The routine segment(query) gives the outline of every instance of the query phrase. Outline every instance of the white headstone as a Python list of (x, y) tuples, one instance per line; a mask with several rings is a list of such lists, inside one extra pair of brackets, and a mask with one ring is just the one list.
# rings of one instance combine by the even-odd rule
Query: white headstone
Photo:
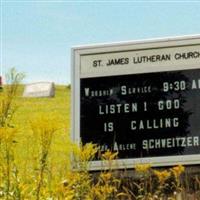
[(55, 95), (55, 86), (53, 82), (35, 82), (37, 83), (28, 84), (26, 85), (23, 93), (23, 97), (54, 97)]

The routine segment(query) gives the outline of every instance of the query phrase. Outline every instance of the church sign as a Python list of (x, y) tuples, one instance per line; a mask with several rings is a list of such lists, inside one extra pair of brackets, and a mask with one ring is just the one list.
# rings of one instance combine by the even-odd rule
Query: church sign
[[(200, 36), (192, 36), (190, 37), (181, 37), (165, 39), (140, 41), (112, 44), (108, 44), (73, 48), (72, 52), (73, 58), (73, 79), (72, 88), (73, 92), (72, 99), (73, 103), (72, 116), (72, 139), (76, 142), (81, 142), (84, 144), (90, 142), (98, 144), (99, 149), (102, 153), (109, 149), (118, 152), (118, 158), (116, 161), (116, 168), (131, 168), (137, 163), (150, 163), (154, 166), (163, 166), (179, 164), (200, 164)], [(98, 156), (91, 163), (91, 170), (98, 170), (103, 166)]]

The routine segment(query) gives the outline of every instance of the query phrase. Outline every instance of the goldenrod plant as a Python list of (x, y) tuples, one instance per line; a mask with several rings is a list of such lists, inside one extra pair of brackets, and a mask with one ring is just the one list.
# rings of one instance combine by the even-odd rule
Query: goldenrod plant
[[(76, 156), (78, 156), (80, 164), (79, 164), (77, 169), (69, 173), (64, 181), (62, 181), (62, 185), (59, 190), (59, 197), (68, 200), (108, 200), (115, 199), (115, 200), (119, 199), (123, 196), (125, 196), (125, 194), (119, 191), (120, 182), (119, 178), (115, 177), (111, 170), (111, 169), (99, 172), (92, 175), (88, 170), (88, 162), (94, 157), (98, 150), (98, 147), (93, 144), (89, 143), (84, 146), (79, 147), (81, 148), (76, 148)], [(114, 153), (107, 151), (102, 155), (102, 159), (106, 160), (106, 161), (110, 162), (116, 157), (116, 153)]]
[(13, 115), (15, 111), (15, 109), (13, 105), (13, 101), (16, 95), (18, 86), (20, 82), (23, 78), (25, 76), (21, 73), (18, 73), (13, 67), (7, 75), (6, 74), (7, 80), (7, 84), (5, 88), (3, 93), (1, 93), (0, 100), (0, 181), (1, 179), (0, 186), (0, 196), (6, 200), (11, 199), (20, 199), (20, 194), (18, 182), (16, 178), (17, 178), (17, 169), (15, 163), (15, 151), (14, 149), (17, 142), (16, 141), (16, 137), (17, 129), (11, 126), (11, 120)]
[(15, 157), (14, 153), (15, 143), (15, 138), (17, 130), (13, 128), (5, 127), (1, 127), (0, 130), (0, 168), (1, 174), (0, 172), (1, 188), (1, 195), (7, 200), (11, 198), (8, 198), (12, 195), (15, 195), (14, 192), (16, 184), (13, 184), (13, 181), (12, 172), (14, 168)]
[(4, 89), (4, 92), (1, 93), (0, 98), (0, 127), (10, 126), (10, 122), (14, 113), (16, 109), (16, 108), (13, 104), (14, 98), (16, 97), (17, 91), (18, 88), (20, 83), (23, 79), (25, 74), (17, 72), (15, 68), (11, 68), (9, 73), (6, 74), (6, 85)]
[(134, 174), (133, 174), (131, 179), (130, 175), (128, 179), (125, 174), (125, 177), (122, 176), (122, 190), (126, 195), (126, 200), (176, 200), (174, 199), (181, 200), (185, 200), (188, 198), (184, 199), (180, 199), (181, 193), (182, 192), (181, 177), (184, 172), (184, 167), (180, 165), (174, 167), (162, 169), (152, 168), (150, 164), (138, 164), (134, 165), (134, 169), (135, 167)]
[(49, 169), (48, 166), (48, 158), (51, 148), (53, 137), (56, 131), (59, 129), (57, 120), (53, 117), (51, 115), (49, 116), (38, 116), (38, 118), (32, 121), (31, 124), (32, 129), (34, 136), (34, 137), (38, 139), (39, 147), (39, 153), (38, 157), (39, 161), (38, 174), (36, 180), (36, 187), (35, 192), (36, 200), (39, 200), (41, 195), (41, 191), (45, 183), (45, 179), (47, 182), (47, 178), (44, 176), (48, 174), (47, 173)]
[(73, 149), (73, 160), (74, 166), (72, 166), (80, 171), (88, 171), (89, 165), (89, 161), (93, 160), (93, 159), (98, 151), (98, 148), (96, 144), (88, 143), (84, 145), (80, 144), (81, 145), (73, 144), (72, 143)]

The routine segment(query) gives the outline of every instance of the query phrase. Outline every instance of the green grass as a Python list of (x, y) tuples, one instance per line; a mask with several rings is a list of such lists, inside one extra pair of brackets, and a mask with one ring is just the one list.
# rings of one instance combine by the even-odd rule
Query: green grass
[(67, 131), (69, 131), (70, 111), (70, 90), (65, 86), (56, 86), (56, 93), (54, 98), (28, 98), (22, 97), (24, 87), (20, 86), (18, 90), (18, 94), (15, 103), (17, 107), (17, 109), (13, 119), (15, 124), (19, 127), (23, 129), (23, 132), (28, 131), (29, 131), (29, 124), (28, 122), (39, 114), (43, 114), (48, 115), (52, 113), (55, 113), (60, 119), (67, 128)]

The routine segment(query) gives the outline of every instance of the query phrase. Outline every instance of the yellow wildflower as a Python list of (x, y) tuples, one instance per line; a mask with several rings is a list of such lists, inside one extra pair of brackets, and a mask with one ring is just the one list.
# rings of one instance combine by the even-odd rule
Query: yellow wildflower
[(80, 148), (80, 157), (81, 161), (88, 161), (92, 160), (98, 150), (98, 148), (96, 144), (88, 143), (86, 144)]
[(108, 150), (103, 154), (102, 155), (103, 160), (107, 160), (110, 161), (116, 159), (116, 158), (118, 154), (118, 152), (112, 152), (109, 150)]
[(158, 178), (161, 184), (162, 183), (166, 180), (166, 179), (170, 177), (171, 173), (169, 171), (165, 170), (162, 171), (154, 170), (154, 173)]
[(171, 170), (174, 174), (176, 177), (180, 176), (180, 174), (182, 174), (184, 172), (185, 168), (184, 166), (180, 165), (173, 167)]
[(112, 175), (112, 174), (108, 172), (106, 173), (101, 173), (100, 175), (101, 179), (105, 182), (107, 182), (111, 179)]
[(10, 143), (14, 142), (14, 139), (16, 135), (17, 131), (16, 129), (4, 127), (2, 128), (0, 128), (0, 140), (6, 143)]
[(136, 172), (143, 173), (147, 172), (151, 167), (151, 165), (149, 164), (137, 164), (135, 167)]

